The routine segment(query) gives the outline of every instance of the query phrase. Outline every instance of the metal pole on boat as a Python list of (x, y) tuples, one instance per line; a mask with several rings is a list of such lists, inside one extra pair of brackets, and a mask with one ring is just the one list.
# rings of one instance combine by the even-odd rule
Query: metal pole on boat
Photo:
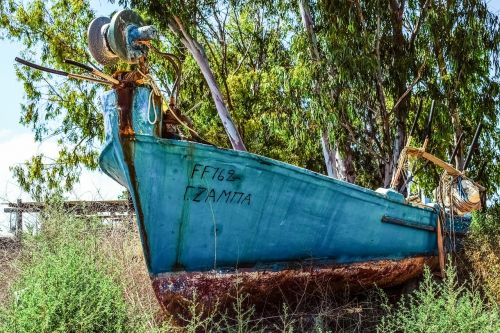
[(461, 171), (462, 171), (466, 170), (472, 158), (472, 156), (475, 151), (477, 147), (477, 143), (483, 127), (482, 122), (480, 122), (477, 128), (466, 158), (465, 162)]
[(425, 152), (429, 139), (430, 140), (431, 133), (431, 129), (434, 111), (435, 101), (436, 100), (432, 100), (431, 106), (429, 114), (428, 119), (425, 130), (423, 148)]
[(462, 141), (464, 136), (464, 132), (462, 132), (459, 137), (455, 146), (452, 154), (450, 158), (449, 163), (452, 164), (458, 152), (458, 150)]
[(120, 84), (120, 82), (116, 79), (111, 76), (104, 73), (103, 72), (91, 67), (73, 60), (69, 59), (64, 59), (63, 62), (83, 69), (94, 75), (95, 75), (116, 85)]
[(84, 80), (92, 82), (97, 83), (108, 85), (112, 85), (112, 82), (105, 80), (98, 79), (91, 77), (82, 75), (74, 74), (63, 71), (57, 70), (36, 64), (26, 60), (17, 57), (16, 56), (15, 61), (29, 67), (42, 71), (70, 78)]
[(406, 144), (410, 144), (410, 139), (412, 136), (416, 127), (416, 125), (420, 116), (423, 104), (423, 99), (420, 99), (419, 106), (411, 128), (409, 134), (408, 139), (408, 143)]

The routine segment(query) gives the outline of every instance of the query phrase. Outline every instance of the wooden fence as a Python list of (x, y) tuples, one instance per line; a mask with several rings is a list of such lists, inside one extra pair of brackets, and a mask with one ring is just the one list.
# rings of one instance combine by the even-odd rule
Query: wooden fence
[[(66, 201), (61, 204), (61, 209), (68, 212), (81, 216), (92, 216), (110, 220), (122, 220), (127, 217), (131, 217), (134, 213), (132, 202), (128, 200), (110, 200), (106, 201)], [(38, 202), (24, 202), (19, 199), (14, 203), (4, 203), (8, 206), (4, 210), (5, 213), (15, 214), (15, 221), (14, 232), (15, 236), (19, 238), (21, 236), (23, 228), (23, 213), (41, 213), (47, 206), (47, 204)]]

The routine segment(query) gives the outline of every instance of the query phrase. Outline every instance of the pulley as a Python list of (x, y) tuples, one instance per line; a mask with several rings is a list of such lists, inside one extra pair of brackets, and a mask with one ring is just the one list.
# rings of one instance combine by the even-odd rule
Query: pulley
[(103, 65), (111, 65), (121, 60), (131, 64), (138, 63), (140, 59), (147, 56), (148, 49), (145, 45), (138, 43), (141, 41), (148, 41), (157, 38), (157, 30), (151, 25), (146, 26), (140, 16), (131, 10), (122, 10), (113, 15), (112, 19), (105, 17), (100, 17), (93, 20), (90, 24), (88, 30), (88, 45), (90, 53), (96, 61)]

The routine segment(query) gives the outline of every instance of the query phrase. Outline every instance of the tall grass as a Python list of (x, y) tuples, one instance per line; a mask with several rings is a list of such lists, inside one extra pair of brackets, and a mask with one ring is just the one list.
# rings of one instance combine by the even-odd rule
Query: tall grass
[(419, 289), (398, 301), (394, 295), (388, 296), (383, 291), (370, 291), (354, 295), (348, 291), (341, 294), (325, 285), (317, 285), (313, 293), (298, 293), (296, 302), (289, 298), (272, 305), (270, 311), (262, 312), (249, 303), (246, 295), (238, 294), (228, 308), (213, 307), (209, 310), (194, 296), (187, 304), (187, 315), (179, 320), (173, 321), (169, 315), (162, 312), (155, 298), (143, 259), (139, 238), (134, 224), (122, 223), (112, 228), (96, 220), (79, 218), (62, 213), (56, 209), (48, 216), (43, 217), (41, 232), (34, 236), (25, 235), (21, 257), (15, 268), (17, 279), (11, 287), (8, 303), (0, 307), (0, 332), (135, 332), (139, 333), (222, 332), (240, 333), (249, 332), (374, 332), (500, 332), (498, 304), (487, 301), (488, 295), (498, 296), (499, 285), (498, 236), (498, 218), (491, 212), (476, 216), (466, 252), (470, 258), (474, 278), (480, 281), (486, 292), (476, 284), (466, 286), (457, 282), (455, 270), (450, 267), (445, 281), (435, 281), (427, 270)]
[[(378, 327), (379, 332), (500, 332), (500, 205), (497, 201), (487, 211), (474, 213), (471, 227), (460, 256), (455, 258), (456, 267), (449, 261), (446, 277), (443, 281), (433, 280), (429, 271), (425, 270), (424, 279), (417, 291), (412, 294), (404, 296), (396, 307), (386, 306), (387, 315), (382, 319)], [(458, 281), (456, 270), (461, 271), (461, 282)]]

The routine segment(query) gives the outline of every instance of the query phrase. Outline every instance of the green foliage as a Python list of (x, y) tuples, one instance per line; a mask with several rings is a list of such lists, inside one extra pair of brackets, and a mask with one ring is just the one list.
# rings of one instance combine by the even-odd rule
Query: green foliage
[(478, 211), (473, 213), (473, 217), (472, 222), (470, 228), (471, 233), (471, 237), (491, 237), (500, 236), (500, 198), (494, 198), (490, 204), (488, 208), (484, 209), (484, 211)]
[[(19, 80), (24, 83), (25, 101), (21, 107), (20, 123), (32, 129), (36, 143), (50, 139), (57, 140), (60, 149), (58, 155), (49, 158), (41, 154), (35, 156), (24, 165), (12, 167), (14, 174), (23, 188), (30, 191), (34, 198), (41, 199), (52, 193), (70, 190), (78, 178), (81, 166), (93, 169), (97, 167), (97, 144), (103, 137), (103, 125), (102, 116), (98, 108), (98, 94), (103, 90), (98, 86), (78, 81), (66, 80), (29, 69), (24, 66), (16, 66), (16, 72)], [(62, 62), (66, 58), (88, 63), (92, 62), (86, 49), (85, 28), (95, 16), (86, 1), (32, 1), (19, 3), (11, 0), (0, 3), (0, 37), (19, 41), (25, 48), (20, 57), (52, 67), (74, 72), (74, 69)]]
[(21, 272), (18, 280), (13, 289), (14, 297), (11, 304), (1, 310), (0, 331), (12, 333), (31, 332), (35, 333), (52, 332), (130, 332), (126, 305), (120, 287), (105, 271), (102, 265), (103, 261), (96, 249), (100, 225), (94, 222), (61, 215), (56, 217), (53, 216), (43, 221), (43, 229), (39, 235), (30, 237), (25, 241), (26, 252), (30, 255), (21, 266)]
[(477, 288), (472, 287), (471, 289), (457, 283), (455, 269), (450, 265), (446, 272), (447, 276), (442, 283), (433, 280), (429, 268), (424, 271), (424, 279), (419, 288), (412, 294), (403, 298), (396, 307), (392, 308), (386, 303), (388, 314), (383, 318), (378, 326), (378, 331), (386, 333), (391, 332), (462, 332), (466, 333), (477, 332), (498, 332), (500, 328), (500, 311), (497, 306), (483, 301)]
[[(500, 180), (498, 114), (499, 93), (498, 70), (499, 21), (497, 16), (487, 10), (487, 1), (448, 2), (432, 1), (317, 1), (307, 2), (311, 9), (320, 60), (311, 57), (311, 41), (304, 31), (297, 1), (193, 1), (123, 0), (118, 2), (138, 11), (159, 29), (162, 40), (157, 46), (180, 57), (184, 70), (179, 105), (193, 120), (197, 130), (206, 140), (227, 148), (228, 143), (206, 84), (193, 58), (167, 26), (173, 14), (178, 16), (191, 34), (203, 47), (226, 104), (250, 151), (321, 172), (324, 168), (320, 137), (325, 131), (338, 153), (344, 174), (353, 174), (350, 180), (367, 187), (388, 186), (421, 98), (425, 107), (414, 136), (416, 144), (422, 144), (426, 111), (430, 108), (431, 99), (436, 100), (436, 113), (429, 147), (434, 154), (448, 161), (454, 141), (464, 132), (465, 136), (456, 161), (457, 166), (462, 165), (476, 125), (482, 120), (484, 127), (479, 151), (474, 157), (468, 174), (483, 184), (492, 194)], [(56, 136), (61, 152), (54, 162), (37, 155), (23, 167), (15, 167), (14, 172), (24, 188), (39, 197), (50, 191), (69, 189), (77, 179), (80, 167), (96, 168), (97, 144), (102, 138), (102, 120), (97, 108), (97, 95), (103, 89), (84, 83), (59, 80), (18, 66), (19, 79), (25, 84), (26, 98), (21, 119), (22, 123), (32, 128), (38, 141)], [(91, 59), (85, 51), (85, 30), (93, 14), (88, 2), (80, 0), (25, 1), (21, 3), (10, 0), (0, 4), (0, 36), (19, 41), (27, 47), (23, 55), (33, 60), (37, 49), (44, 64), (63, 69), (71, 70), (61, 61), (66, 57), (89, 63)], [(150, 63), (153, 72), (161, 82), (172, 82), (172, 73), (165, 61), (153, 56)], [(415, 176), (419, 185), (431, 191), (440, 173), (428, 168)], [(104, 68), (110, 74), (114, 68)]]

